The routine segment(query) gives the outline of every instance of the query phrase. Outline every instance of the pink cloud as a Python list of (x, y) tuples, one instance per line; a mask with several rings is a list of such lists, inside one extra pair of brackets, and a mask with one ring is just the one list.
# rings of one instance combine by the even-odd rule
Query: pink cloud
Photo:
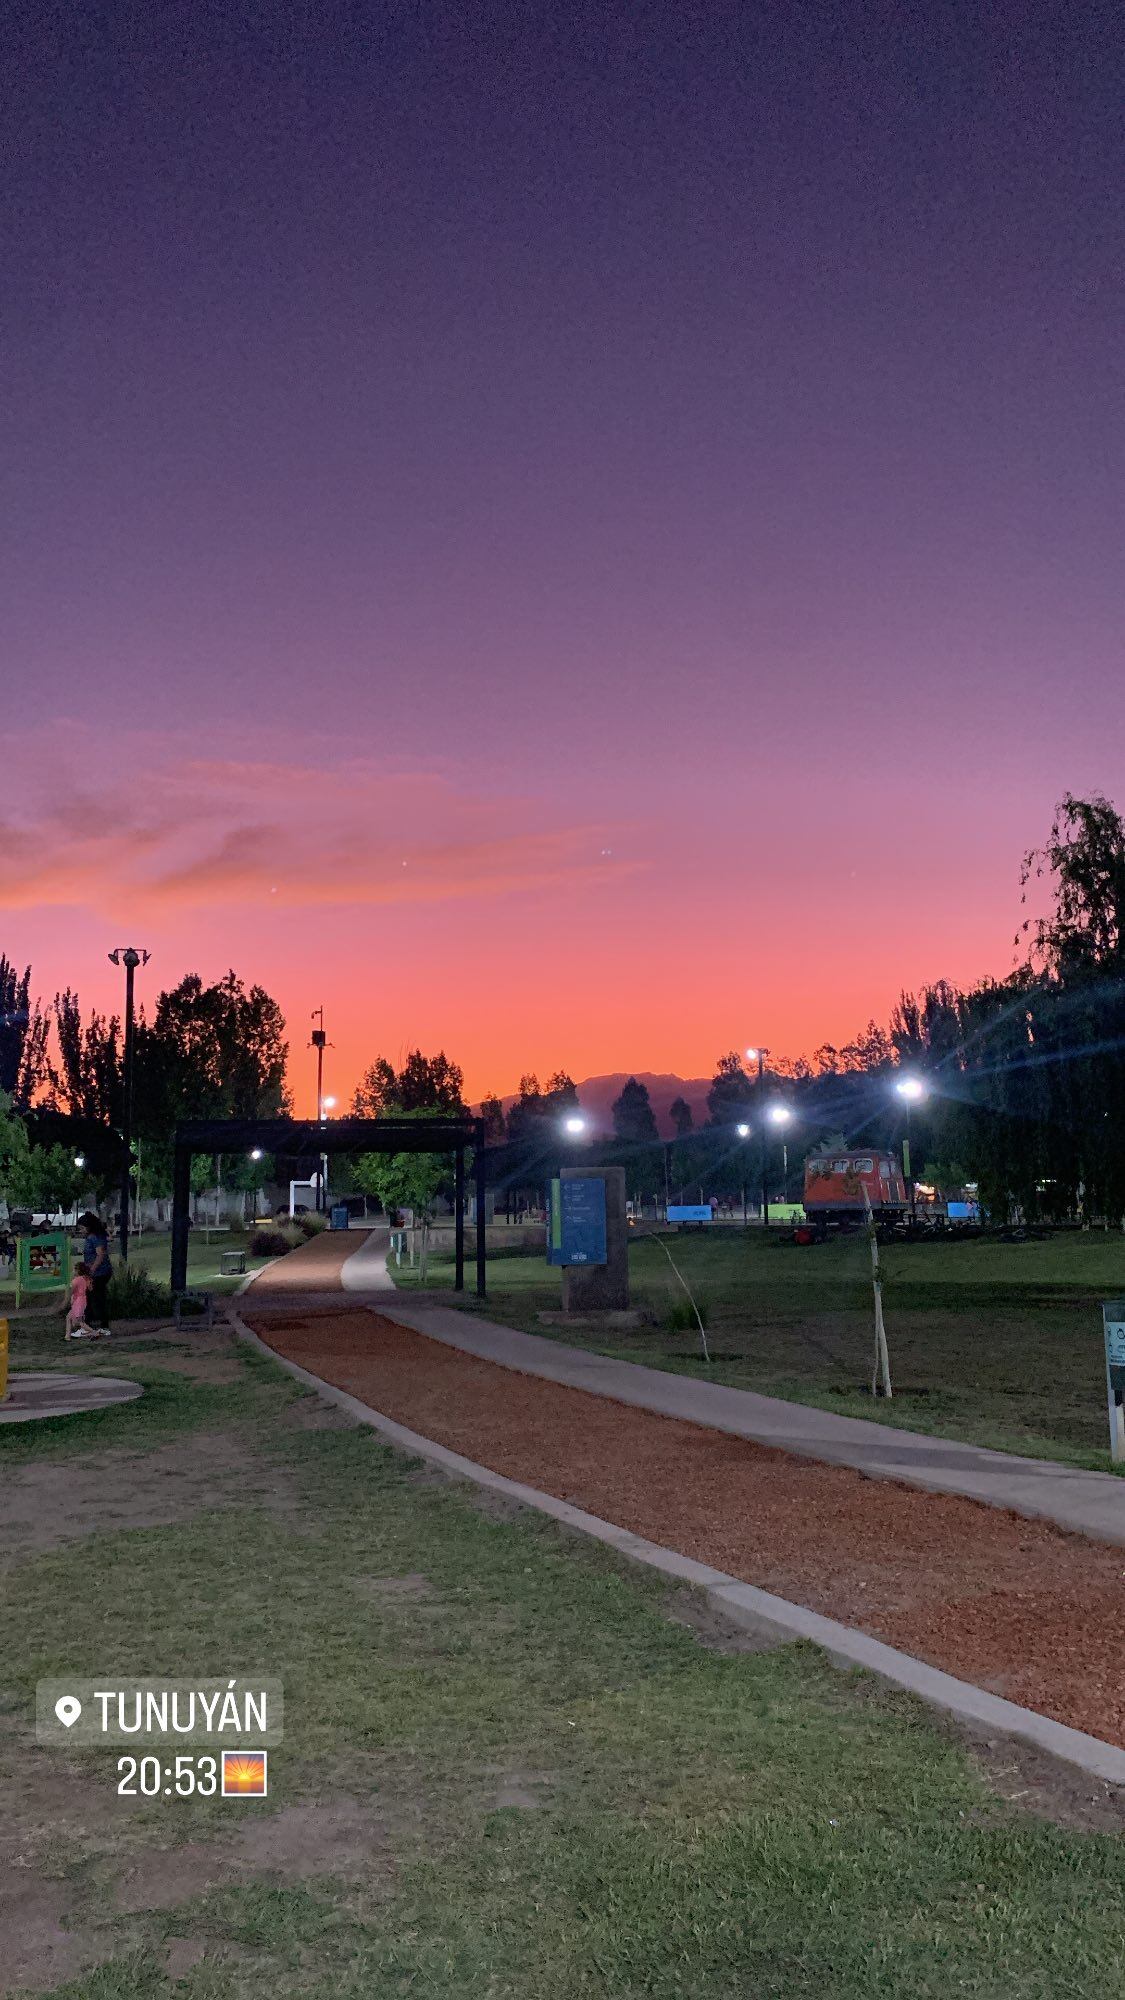
[(365, 756), (333, 766), (317, 762), (183, 759), (151, 736), (142, 743), (119, 742), (94, 796), (73, 746), (52, 760), (58, 782), (45, 797), (34, 756), (21, 765), (32, 777), (0, 826), (0, 850), (8, 861), (0, 876), (0, 909), (73, 906), (107, 895), (141, 912), (198, 905), (410, 904), (488, 896), (561, 884), (629, 867), (612, 854), (623, 829), (606, 823), (546, 823), (542, 805), (518, 794), (485, 796), (439, 771), (384, 768)]

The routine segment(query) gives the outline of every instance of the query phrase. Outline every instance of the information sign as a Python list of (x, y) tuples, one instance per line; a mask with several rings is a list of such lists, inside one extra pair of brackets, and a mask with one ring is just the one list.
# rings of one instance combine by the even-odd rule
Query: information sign
[(713, 1213), (710, 1204), (698, 1205), (669, 1205), (666, 1210), (666, 1216), (669, 1223), (710, 1223), (713, 1219)]
[(34, 1236), (20, 1236), (17, 1240), (17, 1307), (24, 1294), (69, 1288), (71, 1278), (71, 1247), (69, 1235), (63, 1230)]
[(330, 1210), (330, 1226), (333, 1231), (346, 1231), (350, 1224), (350, 1213), (346, 1204), (336, 1204)]
[(548, 1262), (553, 1265), (574, 1266), (606, 1265), (607, 1259), (606, 1196), (604, 1180), (593, 1176), (572, 1180), (552, 1179), (550, 1190), (550, 1214), (548, 1234)]
[(1107, 1397), (1112, 1458), (1117, 1462), (1125, 1458), (1125, 1335), (1125, 1298), (1103, 1302), (1103, 1321), (1106, 1363)]

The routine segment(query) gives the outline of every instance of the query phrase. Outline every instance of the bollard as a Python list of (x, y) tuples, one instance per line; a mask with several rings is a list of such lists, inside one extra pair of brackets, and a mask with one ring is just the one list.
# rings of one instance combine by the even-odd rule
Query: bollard
[(0, 1404), (7, 1399), (8, 1391), (9, 1329), (9, 1321), (5, 1318), (0, 1318)]

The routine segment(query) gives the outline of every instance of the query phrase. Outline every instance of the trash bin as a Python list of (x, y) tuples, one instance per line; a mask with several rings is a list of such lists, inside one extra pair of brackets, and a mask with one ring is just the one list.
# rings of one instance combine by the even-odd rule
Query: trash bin
[(0, 1403), (7, 1399), (8, 1392), (9, 1325), (7, 1318), (0, 1318)]

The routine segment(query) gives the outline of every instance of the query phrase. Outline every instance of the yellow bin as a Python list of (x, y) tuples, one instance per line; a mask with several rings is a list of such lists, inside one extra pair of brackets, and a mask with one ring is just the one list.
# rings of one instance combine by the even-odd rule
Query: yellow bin
[(0, 1403), (7, 1399), (8, 1388), (9, 1325), (7, 1318), (0, 1318)]

